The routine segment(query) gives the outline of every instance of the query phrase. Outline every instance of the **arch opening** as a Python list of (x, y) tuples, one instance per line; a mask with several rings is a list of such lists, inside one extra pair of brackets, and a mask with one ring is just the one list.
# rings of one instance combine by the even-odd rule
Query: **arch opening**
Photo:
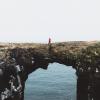
[(74, 69), (70, 66), (63, 65), (58, 63), (50, 63), (47, 70), (38, 69), (38, 70), (29, 75), (29, 77), (27, 81), (26, 82), (25, 96), (25, 100), (34, 100), (32, 99), (37, 100), (76, 100), (76, 90), (77, 78), (75, 73), (76, 73), (75, 69)]

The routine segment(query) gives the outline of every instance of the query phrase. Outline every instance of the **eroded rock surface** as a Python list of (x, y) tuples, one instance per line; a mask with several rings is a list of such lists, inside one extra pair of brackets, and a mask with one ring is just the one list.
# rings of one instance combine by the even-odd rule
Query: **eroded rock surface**
[[(57, 62), (68, 66), (71, 66), (76, 69), (76, 74), (78, 77), (78, 82), (77, 90), (78, 95), (77, 96), (77, 100), (98, 100), (100, 100), (96, 98), (100, 98), (98, 94), (98, 90), (100, 92), (97, 88), (100, 87), (98, 84), (100, 83), (99, 81), (100, 75), (100, 43), (95, 41), (94, 42), (90, 42), (75, 41), (71, 42), (56, 43), (48, 44), (31, 44), (33, 43), (27, 44), (29, 43), (22, 44), (18, 44), (14, 43), (10, 44), (2, 44), (1, 42), (0, 49), (0, 94), (2, 94), (1, 98), (0, 100), (24, 100), (24, 92), (25, 82), (27, 79), (29, 74), (33, 72), (37, 69), (40, 68), (47, 69), (49, 63)], [(10, 98), (1, 99), (5, 97), (5, 95), (9, 97)], [(83, 82), (84, 81), (86, 82), (86, 86), (83, 85)], [(82, 95), (82, 92), (85, 91), (85, 95)], [(87, 89), (84, 90), (82, 88), (83, 86)], [(7, 93), (6, 94), (7, 90), (9, 95), (6, 95)], [(80, 83), (81, 89), (80, 88), (80, 87), (78, 87)], [(96, 93), (95, 95), (93, 91), (97, 92)], [(82, 96), (84, 97), (86, 97), (82, 99)]]

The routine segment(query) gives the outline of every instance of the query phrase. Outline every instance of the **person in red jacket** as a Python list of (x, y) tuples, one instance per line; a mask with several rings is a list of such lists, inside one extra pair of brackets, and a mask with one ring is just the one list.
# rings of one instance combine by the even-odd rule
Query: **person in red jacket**
[(48, 43), (48, 47), (49, 53), (50, 55), (51, 47), (51, 38), (49, 37)]
[(51, 38), (49, 38), (48, 44), (51, 44)]

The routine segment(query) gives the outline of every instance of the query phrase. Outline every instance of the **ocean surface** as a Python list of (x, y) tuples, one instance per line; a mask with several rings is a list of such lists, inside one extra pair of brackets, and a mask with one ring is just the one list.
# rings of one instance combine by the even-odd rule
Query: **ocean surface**
[(50, 63), (47, 70), (39, 69), (34, 72), (31, 74), (30, 74), (28, 79), (26, 83), (25, 94), (25, 100), (76, 100), (76, 80), (77, 78), (75, 74), (75, 70), (70, 66), (66, 66), (61, 64), (55, 63), (51, 64)]

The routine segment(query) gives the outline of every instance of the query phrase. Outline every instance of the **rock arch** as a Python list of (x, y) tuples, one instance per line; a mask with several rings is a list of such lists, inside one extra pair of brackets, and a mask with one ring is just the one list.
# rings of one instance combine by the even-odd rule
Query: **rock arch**
[[(71, 66), (75, 69), (77, 73), (76, 73), (78, 77), (77, 82), (77, 100), (99, 100), (100, 98), (99, 94), (100, 90), (98, 89), (100, 86), (99, 87), (100, 80), (99, 82), (100, 76), (100, 64), (99, 66), (100, 60), (99, 61), (100, 55), (100, 43), (98, 42), (83, 42), (81, 41), (75, 42), (76, 41), (72, 42), (54, 43), (49, 45), (47, 44), (8, 44), (4, 45), (4, 43), (1, 47), (1, 52), (2, 52), (0, 56), (2, 61), (0, 61), (5, 63), (5, 66), (8, 66), (10, 69), (12, 64), (14, 66), (18, 65), (24, 69), (22, 73), (20, 75), (22, 86), (22, 92), (21, 99), (16, 99), (19, 100), (23, 100), (24, 92), (24, 88), (26, 79), (27, 79), (29, 74), (36, 70), (36, 69), (42, 67), (40, 68), (46, 69), (49, 63), (57, 62), (64, 65)], [(2, 67), (2, 64), (1, 65)]]

